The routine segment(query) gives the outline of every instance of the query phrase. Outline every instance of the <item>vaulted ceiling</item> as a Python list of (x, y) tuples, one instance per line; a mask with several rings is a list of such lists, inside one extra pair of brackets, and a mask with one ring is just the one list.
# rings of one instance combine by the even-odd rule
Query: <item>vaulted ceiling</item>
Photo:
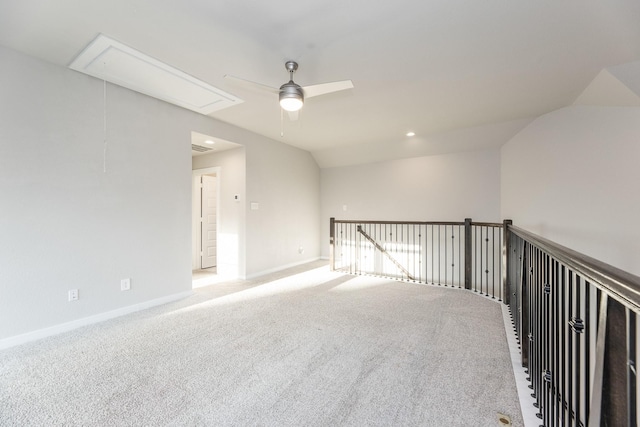
[[(640, 0), (513, 0), (405, 0), (385, 1), (357, 0), (309, 0), (305, 1), (261, 0), (1, 0), (0, 5), (0, 44), (66, 67), (100, 32), (244, 100), (241, 104), (209, 114), (221, 120), (311, 152), (322, 168), (388, 159), (500, 146), (537, 116), (571, 104), (604, 68), (640, 60)], [(351, 79), (355, 88), (307, 100), (296, 122), (282, 119), (276, 95), (263, 93), (226, 81), (227, 74), (276, 87), (289, 80), (283, 62), (296, 59), (300, 67), (294, 78), (301, 85)], [(407, 138), (408, 130), (417, 134)]]

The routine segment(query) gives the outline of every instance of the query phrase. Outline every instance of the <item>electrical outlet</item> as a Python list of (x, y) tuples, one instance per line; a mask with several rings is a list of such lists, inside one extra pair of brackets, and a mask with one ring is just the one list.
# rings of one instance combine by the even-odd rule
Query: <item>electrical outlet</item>
[(78, 300), (79, 296), (79, 294), (78, 289), (72, 289), (68, 291), (68, 300), (69, 302)]
[(130, 290), (131, 284), (131, 278), (121, 279), (121, 291), (126, 291)]

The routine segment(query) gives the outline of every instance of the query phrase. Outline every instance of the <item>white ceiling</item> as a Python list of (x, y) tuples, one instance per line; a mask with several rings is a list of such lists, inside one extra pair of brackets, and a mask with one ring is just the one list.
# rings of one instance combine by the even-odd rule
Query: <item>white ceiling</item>
[[(318, 0), (314, 1), (240, 0), (1, 0), (0, 5), (0, 44), (66, 67), (100, 32), (246, 101), (239, 105), (215, 112), (211, 116), (312, 152), (321, 167), (327, 167), (404, 157), (499, 146), (537, 116), (571, 104), (603, 68), (640, 60), (640, 1), (636, 0), (453, 0)], [(230, 84), (223, 77), (228, 74), (276, 87), (289, 80), (283, 62), (292, 59), (301, 65), (294, 80), (301, 85), (351, 79), (356, 88), (307, 100), (297, 122), (289, 122), (285, 114), (283, 138), (277, 97)], [(409, 129), (417, 133), (412, 139), (404, 136)]]

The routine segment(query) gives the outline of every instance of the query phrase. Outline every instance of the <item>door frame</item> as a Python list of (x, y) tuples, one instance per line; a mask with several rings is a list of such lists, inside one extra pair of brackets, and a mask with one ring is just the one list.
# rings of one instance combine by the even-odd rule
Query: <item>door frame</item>
[[(192, 178), (191, 178), (192, 192), (192, 270), (196, 270), (201, 269), (201, 258), (200, 253), (202, 249), (201, 234), (202, 230), (200, 224), (201, 193), (200, 184), (196, 185), (196, 179), (199, 179), (203, 175), (216, 174), (216, 233), (219, 233), (220, 209), (221, 167), (210, 167), (208, 168), (198, 169), (192, 170)], [(215, 253), (219, 253), (219, 239), (216, 238), (217, 245)]]

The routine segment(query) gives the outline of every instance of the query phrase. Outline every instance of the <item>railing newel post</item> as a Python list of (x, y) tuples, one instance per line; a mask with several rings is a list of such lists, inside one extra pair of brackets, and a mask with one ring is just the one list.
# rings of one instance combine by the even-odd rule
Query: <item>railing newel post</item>
[(472, 237), (472, 218), (465, 218), (465, 224), (464, 222), (465, 232), (465, 270), (464, 268), (465, 274), (464, 282), (465, 284), (465, 289), (470, 290), (472, 289), (472, 285), (471, 281), (472, 277)]
[(330, 271), (335, 271), (335, 218), (331, 216), (330, 221), (330, 238), (329, 259)]
[(604, 349), (601, 407), (602, 425), (615, 426), (626, 425), (629, 406), (637, 403), (628, 401), (627, 378), (628, 374), (627, 345), (627, 329), (626, 308), (619, 302), (609, 297), (604, 303), (606, 307), (606, 317)]

